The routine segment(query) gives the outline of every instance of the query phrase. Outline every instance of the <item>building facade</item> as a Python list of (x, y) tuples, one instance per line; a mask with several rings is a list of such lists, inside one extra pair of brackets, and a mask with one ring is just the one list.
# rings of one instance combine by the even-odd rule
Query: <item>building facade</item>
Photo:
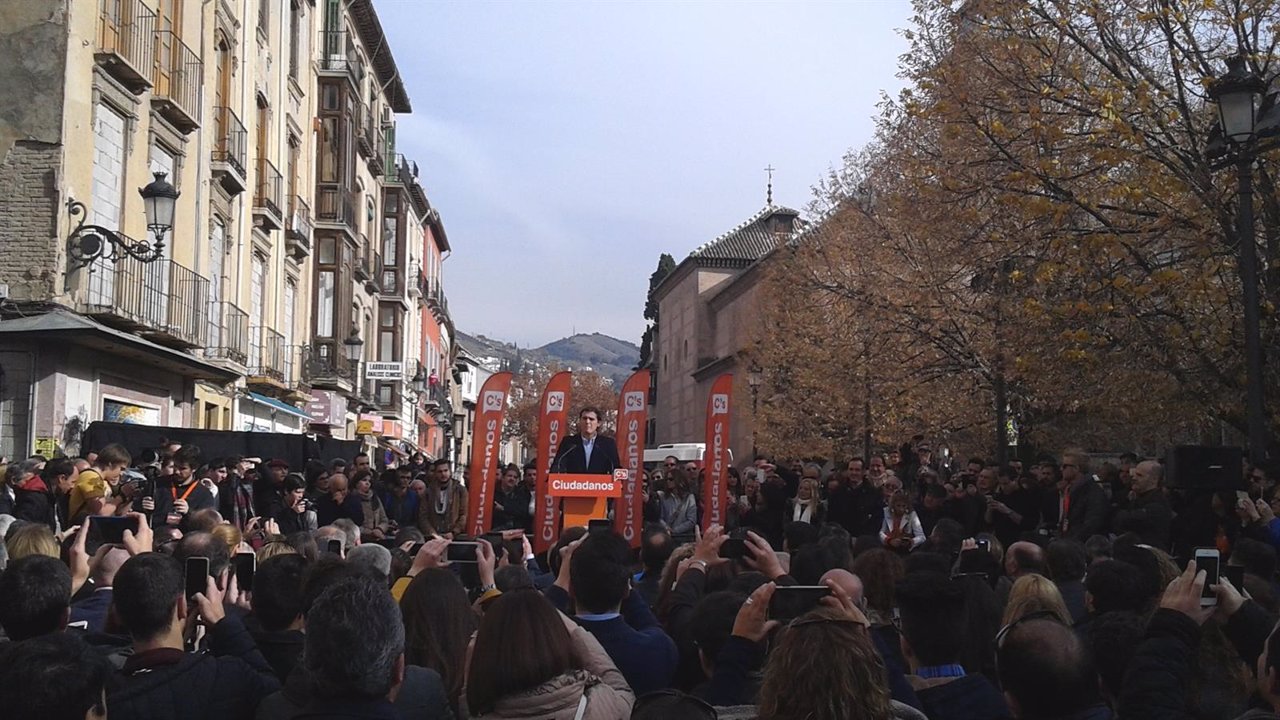
[[(395, 153), (394, 116), (411, 108), (371, 0), (26, 0), (0, 4), (7, 56), (23, 55), (23, 70), (0, 77), (0, 192), (6, 199), (0, 213), (0, 455), (77, 451), (80, 430), (98, 420), (230, 430), (358, 434), (361, 413), (385, 415), (384, 433), (401, 452), (419, 446), (412, 376), (422, 362), (421, 297), (412, 269), (424, 258), (424, 211), (405, 210), (414, 204), (397, 168), (407, 163)], [(149, 227), (139, 189), (160, 176), (179, 193), (170, 229), (159, 236)], [(385, 357), (402, 363), (402, 377), (379, 384), (362, 375)], [(135, 250), (162, 244), (159, 252), (140, 259), (103, 240), (111, 234)]]
[(730, 423), (730, 446), (737, 464), (751, 458), (754, 421), (745, 355), (759, 335), (758, 297), (763, 265), (778, 246), (791, 240), (804, 224), (796, 210), (769, 204), (737, 227), (693, 251), (654, 290), (659, 319), (649, 368), (653, 371), (651, 445), (671, 443), (699, 443), (705, 440), (706, 405), (712, 382), (723, 373), (734, 373), (735, 384)]

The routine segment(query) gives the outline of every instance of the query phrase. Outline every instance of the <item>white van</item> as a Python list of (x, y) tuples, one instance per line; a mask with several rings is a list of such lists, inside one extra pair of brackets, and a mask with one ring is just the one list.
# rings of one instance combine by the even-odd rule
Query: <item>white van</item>
[[(662, 444), (655, 448), (649, 448), (644, 451), (644, 466), (649, 467), (662, 464), (666, 457), (674, 456), (682, 462), (702, 462), (705, 449), (705, 443), (673, 443), (669, 444)], [(730, 465), (733, 461), (732, 450), (726, 449)]]

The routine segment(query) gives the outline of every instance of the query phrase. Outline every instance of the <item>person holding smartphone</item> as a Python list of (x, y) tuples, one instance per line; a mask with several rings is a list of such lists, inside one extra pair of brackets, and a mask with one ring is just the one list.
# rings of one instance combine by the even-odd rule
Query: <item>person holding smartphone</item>
[(301, 475), (294, 473), (287, 476), (284, 481), (283, 488), (283, 504), (272, 517), (278, 526), (280, 533), (286, 535), (296, 532), (305, 531), (310, 532), (315, 530), (318, 526), (315, 512), (310, 509), (305, 499), (306, 481)]

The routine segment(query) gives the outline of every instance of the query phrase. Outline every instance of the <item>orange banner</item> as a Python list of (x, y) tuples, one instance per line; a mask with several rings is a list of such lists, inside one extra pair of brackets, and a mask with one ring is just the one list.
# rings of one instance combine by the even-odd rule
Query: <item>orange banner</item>
[(724, 524), (726, 519), (727, 487), (728, 468), (730, 464), (728, 451), (730, 426), (730, 416), (733, 374), (727, 373), (721, 375), (713, 382), (707, 402), (705, 444), (703, 468), (706, 474), (703, 490), (703, 516), (702, 528), (705, 532), (712, 524)]
[(499, 474), (499, 454), (503, 436), (503, 425), (512, 377), (511, 372), (501, 372), (493, 375), (485, 382), (478, 396), (473, 434), (472, 455), (469, 473), (469, 515), (467, 523), (468, 534), (480, 536), (489, 530), (492, 522), (492, 499), (496, 489), (496, 481)]
[(568, 429), (572, 381), (572, 374), (568, 371), (563, 371), (551, 376), (541, 398), (538, 427), (536, 508), (533, 544), (536, 553), (542, 553), (552, 546), (559, 534), (560, 512), (559, 504), (548, 488), (550, 466)]
[(646, 443), (648, 392), (650, 385), (650, 370), (638, 370), (623, 385), (619, 400), (616, 440), (622, 465), (629, 473), (623, 488), (621, 500), (614, 508), (614, 528), (635, 548), (640, 547), (643, 522), (643, 456)]

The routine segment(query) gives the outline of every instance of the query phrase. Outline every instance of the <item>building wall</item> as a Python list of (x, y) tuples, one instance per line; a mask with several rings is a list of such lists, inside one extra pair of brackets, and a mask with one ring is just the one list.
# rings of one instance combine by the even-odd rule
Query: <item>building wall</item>
[(707, 309), (707, 300), (735, 274), (729, 270), (694, 268), (686, 275), (672, 277), (675, 283), (659, 300), (659, 325), (655, 357), (657, 376), (656, 443), (701, 442), (704, 434), (706, 391), (694, 380), (693, 373), (714, 349), (714, 331), (712, 319)]

